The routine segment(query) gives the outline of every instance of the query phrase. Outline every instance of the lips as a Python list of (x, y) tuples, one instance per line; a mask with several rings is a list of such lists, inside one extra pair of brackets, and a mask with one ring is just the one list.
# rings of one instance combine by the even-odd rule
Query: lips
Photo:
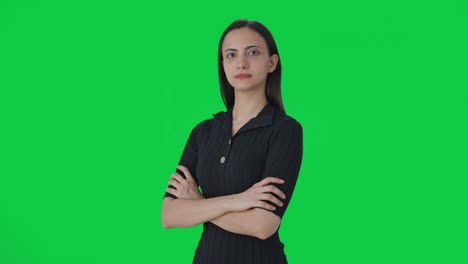
[(235, 76), (235, 78), (240, 79), (246, 79), (252, 77), (252, 75), (248, 74), (239, 74)]

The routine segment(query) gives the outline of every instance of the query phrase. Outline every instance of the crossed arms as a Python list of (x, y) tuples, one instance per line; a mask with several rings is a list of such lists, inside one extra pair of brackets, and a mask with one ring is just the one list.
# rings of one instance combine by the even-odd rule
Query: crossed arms
[[(276, 206), (283, 206), (283, 203), (275, 195), (285, 200), (285, 194), (272, 184), (281, 184), (285, 182), (279, 178), (271, 177), (267, 177), (242, 193), (205, 199), (199, 192), (198, 187), (189, 170), (185, 166), (177, 166), (184, 174), (186, 178), (177, 173), (172, 174), (169, 183), (175, 188), (167, 188), (167, 192), (172, 194), (179, 199), (174, 199), (166, 196), (163, 201), (161, 216), (163, 228), (186, 227), (194, 226), (206, 222), (211, 222), (223, 229), (234, 233), (256, 237), (263, 240), (268, 238), (275, 233), (278, 228), (281, 221), (280, 217), (272, 212)], [(275, 206), (268, 203), (266, 201), (272, 202)]]

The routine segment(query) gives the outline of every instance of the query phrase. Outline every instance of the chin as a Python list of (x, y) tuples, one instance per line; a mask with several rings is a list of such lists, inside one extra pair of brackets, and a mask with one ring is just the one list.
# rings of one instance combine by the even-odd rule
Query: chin
[(241, 91), (245, 91), (252, 90), (253, 88), (252, 86), (248, 85), (235, 85), (237, 86), (233, 86), (234, 90)]
[(252, 84), (245, 83), (243, 84), (238, 84), (234, 86), (232, 85), (235, 91), (244, 92), (256, 90), (259, 86), (260, 85)]
[(255, 88), (251, 87), (234, 87), (234, 91), (237, 92), (243, 93), (246, 92), (251, 92), (255, 91)]

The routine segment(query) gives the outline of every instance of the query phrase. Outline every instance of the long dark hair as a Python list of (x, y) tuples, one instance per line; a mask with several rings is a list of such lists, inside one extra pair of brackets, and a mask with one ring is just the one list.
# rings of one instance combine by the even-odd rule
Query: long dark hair
[(218, 51), (218, 72), (222, 99), (227, 109), (230, 110), (234, 105), (234, 98), (235, 96), (233, 87), (229, 83), (226, 76), (223, 65), (222, 45), (226, 35), (232, 30), (247, 27), (259, 33), (264, 39), (267, 45), (269, 52), (269, 56), (276, 54), (278, 55), (278, 60), (277, 65), (274, 71), (268, 74), (266, 84), (265, 90), (267, 101), (278, 108), (283, 112), (285, 112), (282, 100), (281, 91), (281, 62), (276, 44), (271, 33), (264, 25), (257, 21), (241, 19), (238, 19), (228, 26), (223, 33), (219, 42)]

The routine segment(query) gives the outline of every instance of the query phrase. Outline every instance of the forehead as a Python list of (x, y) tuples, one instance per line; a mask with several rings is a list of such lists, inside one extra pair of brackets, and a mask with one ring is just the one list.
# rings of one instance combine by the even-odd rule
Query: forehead
[(222, 47), (223, 50), (229, 48), (242, 49), (247, 46), (252, 45), (256, 45), (262, 47), (266, 47), (265, 41), (261, 35), (255, 31), (251, 29), (247, 28), (243, 28), (239, 29), (236, 29), (229, 32), (225, 37)]

